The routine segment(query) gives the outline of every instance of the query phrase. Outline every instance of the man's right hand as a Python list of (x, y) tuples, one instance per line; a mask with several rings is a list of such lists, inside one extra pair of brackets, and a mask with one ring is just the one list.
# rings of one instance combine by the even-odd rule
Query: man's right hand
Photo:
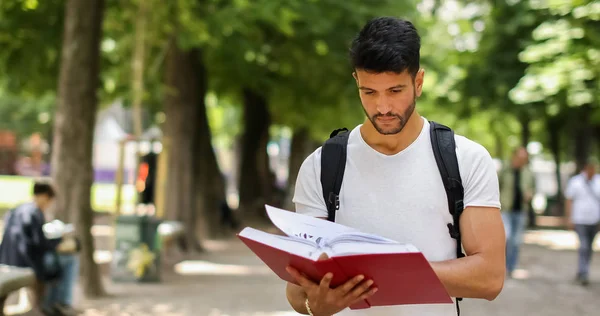
[(287, 270), (304, 290), (307, 296), (310, 308), (314, 315), (319, 316), (328, 316), (333, 315), (356, 303), (369, 298), (376, 293), (377, 288), (370, 288), (373, 283), (373, 280), (364, 280), (364, 276), (360, 275), (355, 277), (334, 289), (330, 289), (330, 284), (333, 277), (331, 273), (326, 274), (318, 284), (307, 278), (297, 270), (288, 266)]

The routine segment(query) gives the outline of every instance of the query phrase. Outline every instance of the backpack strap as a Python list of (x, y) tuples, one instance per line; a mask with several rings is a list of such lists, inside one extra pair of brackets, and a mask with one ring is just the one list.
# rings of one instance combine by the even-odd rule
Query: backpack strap
[[(459, 223), (461, 215), (464, 209), (464, 190), (459, 170), (454, 133), (450, 128), (441, 124), (431, 121), (430, 125), (431, 141), (434, 155), (445, 188), (448, 201), (449, 210), (453, 219), (453, 223), (448, 223), (447, 225), (451, 237), (456, 239), (456, 251), (457, 259), (466, 256), (462, 251), (462, 246)], [(458, 315), (460, 315), (460, 309), (458, 303), (463, 298), (457, 298), (456, 302)]]
[(350, 132), (345, 128), (334, 130), (330, 135), (330, 138), (323, 144), (321, 152), (321, 180), (323, 195), (328, 211), (328, 216), (327, 220), (335, 222), (335, 218), (336, 212), (339, 208), (339, 195), (343, 179), (345, 169), (348, 139)]

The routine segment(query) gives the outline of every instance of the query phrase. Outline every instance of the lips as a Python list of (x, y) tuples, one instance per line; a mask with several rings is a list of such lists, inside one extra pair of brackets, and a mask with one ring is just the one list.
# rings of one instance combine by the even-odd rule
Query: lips
[(397, 118), (393, 117), (383, 117), (379, 116), (381, 117), (377, 117), (377, 120), (381, 122), (388, 123), (393, 121)]

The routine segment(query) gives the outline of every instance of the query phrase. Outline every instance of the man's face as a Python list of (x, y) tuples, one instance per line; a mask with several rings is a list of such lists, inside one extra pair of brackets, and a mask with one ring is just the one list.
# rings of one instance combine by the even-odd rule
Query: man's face
[(584, 169), (587, 176), (591, 178), (596, 172), (596, 168), (595, 164), (589, 163), (585, 166), (585, 168)]
[(45, 194), (43, 194), (36, 197), (36, 202), (42, 211), (46, 211), (51, 208), (52, 204), (53, 206), (54, 198), (49, 196)]
[(381, 73), (374, 73), (361, 70), (357, 70), (354, 74), (359, 90), (360, 97), (365, 113), (376, 129), (380, 134), (387, 135), (392, 135), (401, 132), (410, 117), (414, 111), (416, 103), (416, 98), (421, 96), (424, 73), (423, 69), (419, 71), (414, 80), (407, 70), (399, 74), (391, 72)]
[(515, 152), (515, 153), (513, 157), (515, 167), (521, 167), (527, 164), (529, 159), (529, 155), (526, 149), (522, 147)]

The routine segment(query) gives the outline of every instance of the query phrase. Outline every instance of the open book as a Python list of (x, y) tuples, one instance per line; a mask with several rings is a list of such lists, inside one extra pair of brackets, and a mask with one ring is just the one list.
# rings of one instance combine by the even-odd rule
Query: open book
[[(416, 247), (372, 234), (365, 233), (343, 225), (316, 218), (279, 209), (266, 205), (266, 211), (273, 224), (286, 235), (271, 234), (248, 227), (243, 230), (237, 235), (251, 250), (283, 280), (294, 283), (296, 282), (284, 269), (289, 265), (301, 271), (314, 281), (318, 283), (327, 272), (333, 273), (332, 287), (340, 285), (355, 276), (361, 274), (374, 281), (374, 286), (378, 287), (378, 292), (366, 301), (351, 307), (353, 309), (367, 308), (371, 306), (380, 306), (410, 304), (452, 303), (452, 300), (424, 257)], [(329, 259), (317, 260), (324, 252)]]
[(47, 239), (55, 239), (63, 237), (73, 233), (75, 230), (73, 224), (66, 224), (59, 220), (54, 220), (45, 224), (44, 224), (42, 228), (45, 235)]

